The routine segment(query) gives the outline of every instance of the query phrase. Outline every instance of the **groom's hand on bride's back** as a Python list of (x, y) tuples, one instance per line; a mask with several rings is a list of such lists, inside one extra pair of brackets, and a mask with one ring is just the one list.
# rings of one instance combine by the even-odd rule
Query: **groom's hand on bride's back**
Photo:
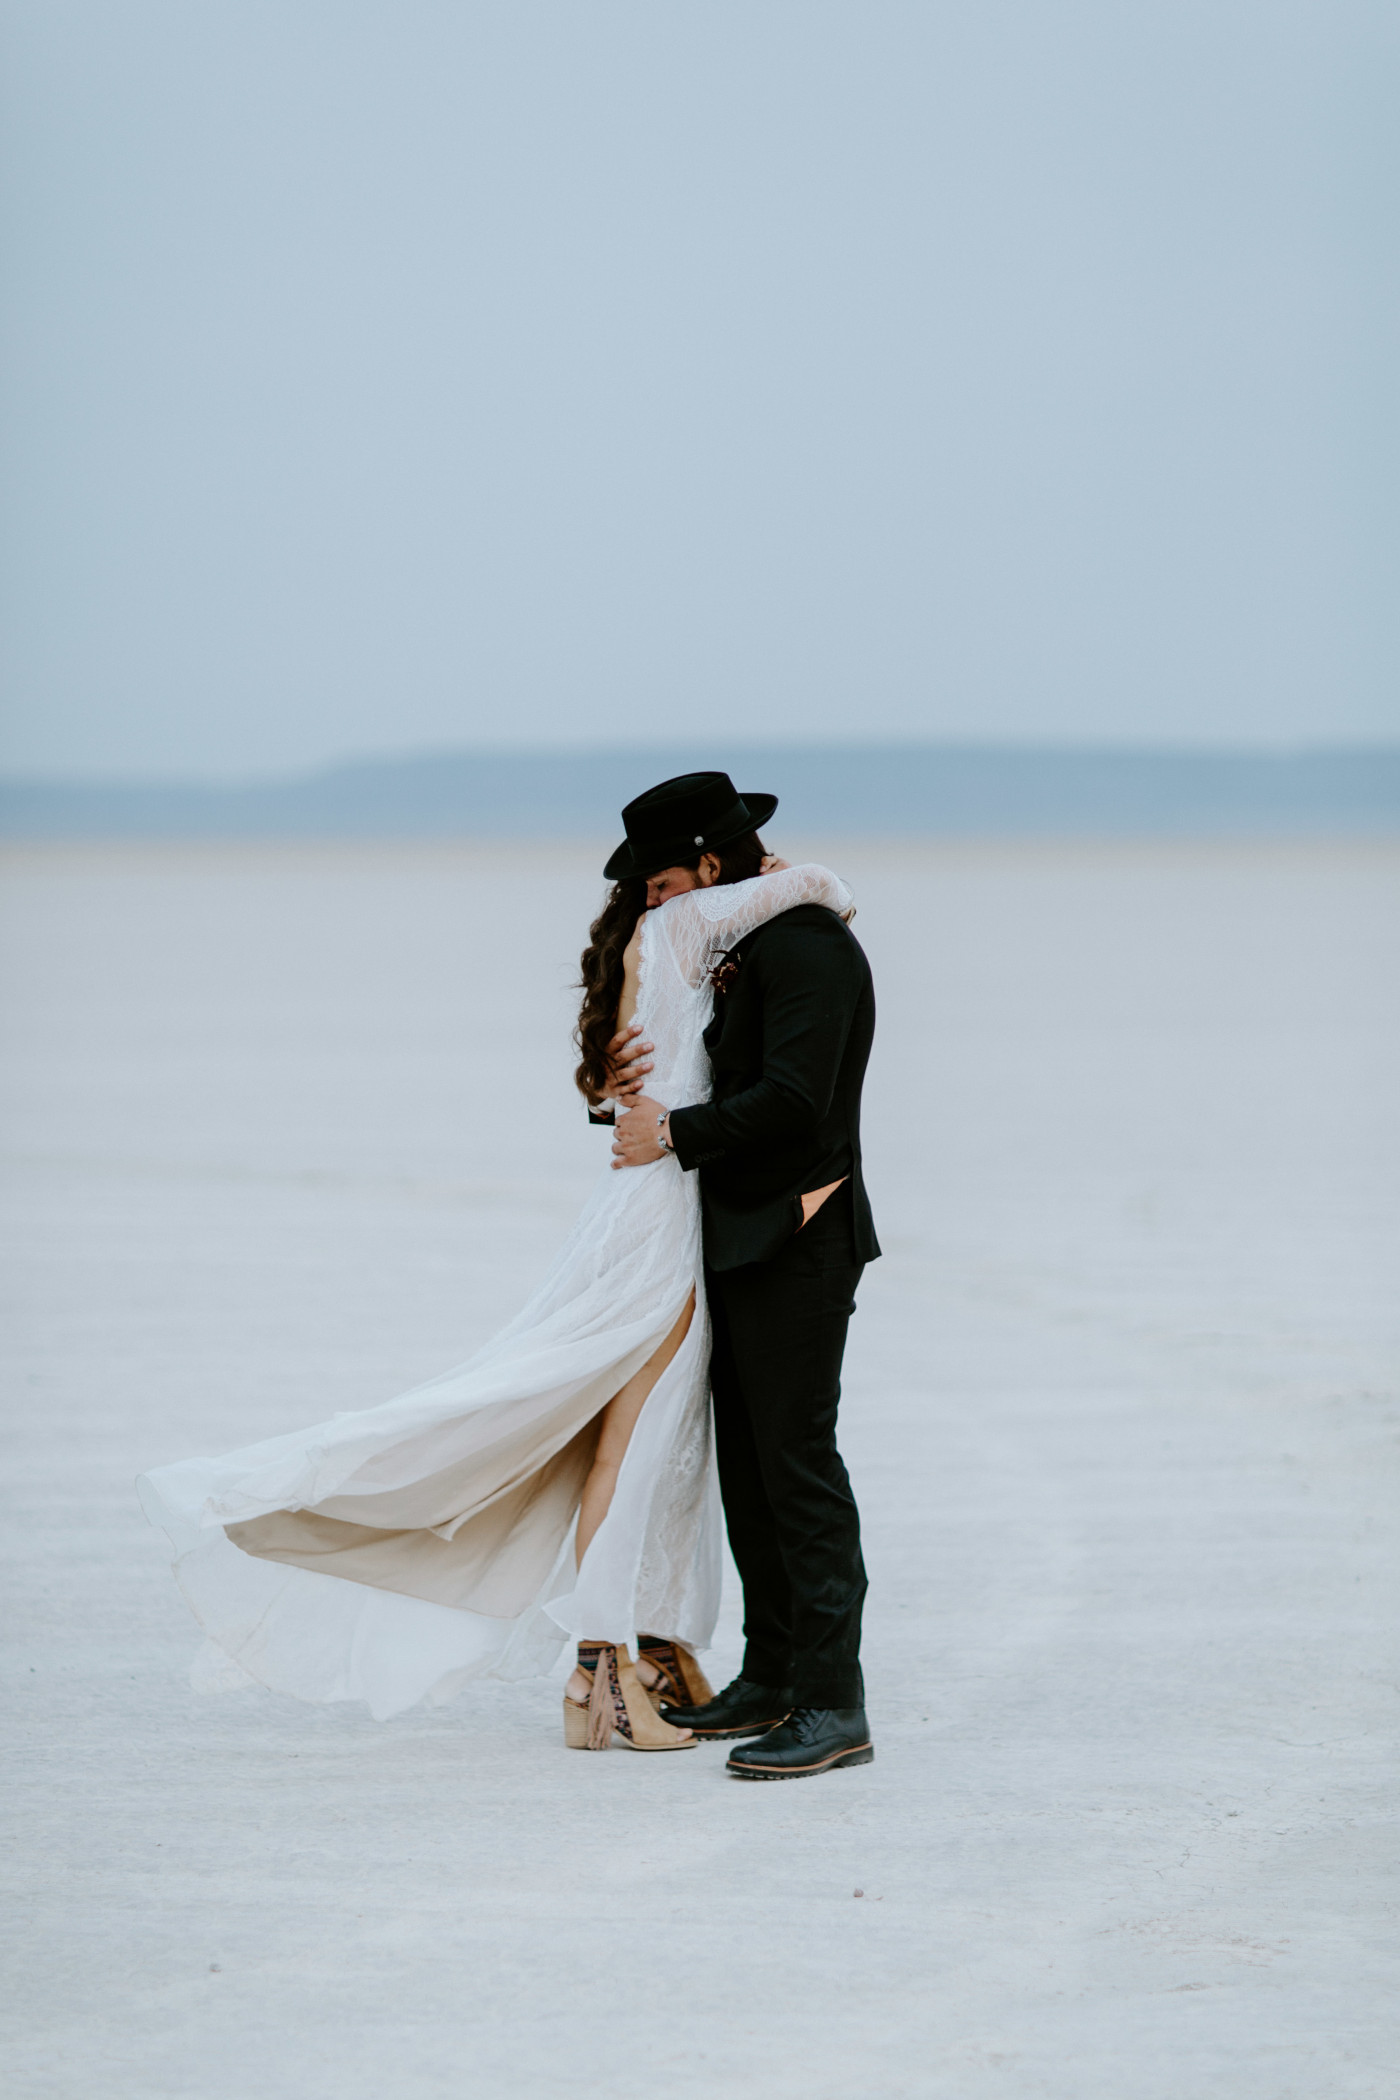
[(640, 1025), (635, 1023), (615, 1034), (608, 1045), (607, 1058), (612, 1081), (609, 1096), (621, 1105), (628, 1105), (641, 1093), (646, 1076), (652, 1069), (653, 1043), (643, 1039)]

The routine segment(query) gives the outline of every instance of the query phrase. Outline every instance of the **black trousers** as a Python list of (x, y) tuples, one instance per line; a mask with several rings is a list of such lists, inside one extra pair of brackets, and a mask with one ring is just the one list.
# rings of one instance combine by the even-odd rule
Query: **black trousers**
[(858, 1511), (835, 1438), (841, 1362), (862, 1265), (855, 1256), (848, 1185), (837, 1191), (772, 1260), (722, 1272), (706, 1270), (713, 1335), (711, 1372), (718, 1467), (730, 1544), (743, 1584), (746, 1646), (742, 1675), (765, 1686), (793, 1686), (795, 1704), (844, 1709), (864, 1703), (858, 1646), (866, 1579), (860, 1547)]

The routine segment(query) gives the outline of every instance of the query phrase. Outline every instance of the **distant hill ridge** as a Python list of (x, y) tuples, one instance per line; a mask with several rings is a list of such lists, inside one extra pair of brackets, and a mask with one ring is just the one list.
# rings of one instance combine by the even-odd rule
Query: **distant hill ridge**
[(447, 751), (349, 761), (297, 776), (229, 784), (0, 780), (0, 836), (16, 839), (603, 837), (616, 830), (619, 806), (653, 782), (684, 771), (723, 765), (742, 788), (768, 789), (783, 798), (778, 827), (787, 832), (917, 836), (1189, 836), (1400, 833), (1400, 747), (1328, 748), (1281, 754), (1238, 751), (1015, 748), (950, 745), (711, 749), (572, 752)]

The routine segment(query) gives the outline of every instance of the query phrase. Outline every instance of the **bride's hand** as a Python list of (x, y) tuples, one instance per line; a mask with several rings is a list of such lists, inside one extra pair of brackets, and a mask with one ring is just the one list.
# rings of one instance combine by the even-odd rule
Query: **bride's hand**
[(761, 863), (760, 873), (767, 874), (786, 870), (791, 864), (777, 855), (765, 855)]

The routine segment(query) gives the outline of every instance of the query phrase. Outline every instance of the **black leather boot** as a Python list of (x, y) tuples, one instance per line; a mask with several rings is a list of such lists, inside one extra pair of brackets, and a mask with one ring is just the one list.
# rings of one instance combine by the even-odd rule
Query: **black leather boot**
[(727, 1771), (740, 1779), (775, 1780), (811, 1775), (828, 1770), (873, 1762), (874, 1752), (863, 1707), (835, 1710), (799, 1706), (758, 1744), (729, 1753)]
[(662, 1717), (704, 1739), (719, 1740), (766, 1735), (790, 1712), (792, 1697), (790, 1688), (772, 1688), (758, 1685), (740, 1676), (704, 1705), (681, 1708), (662, 1707)]

